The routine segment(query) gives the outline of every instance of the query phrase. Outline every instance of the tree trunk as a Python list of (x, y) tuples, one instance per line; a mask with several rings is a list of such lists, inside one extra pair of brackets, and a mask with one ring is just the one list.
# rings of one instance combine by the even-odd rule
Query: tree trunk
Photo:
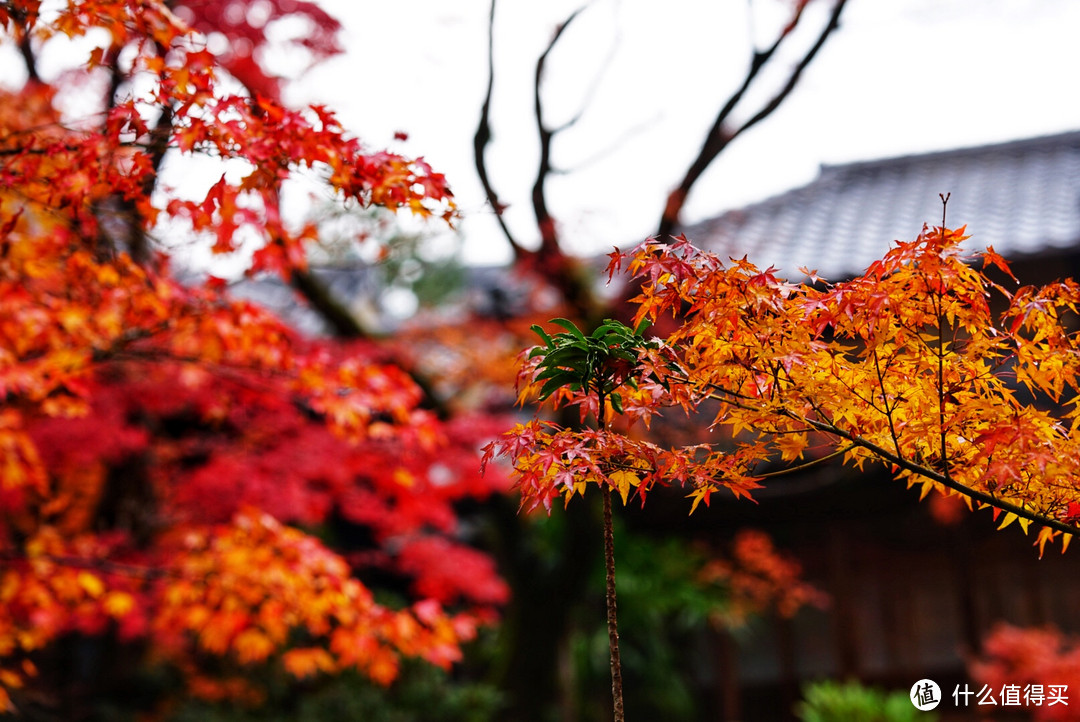
[(616, 587), (614, 549), (614, 535), (612, 519), (611, 489), (606, 485), (602, 487), (604, 514), (604, 547), (606, 578), (606, 602), (614, 717), (615, 722), (625, 722), (622, 675), (617, 620)]

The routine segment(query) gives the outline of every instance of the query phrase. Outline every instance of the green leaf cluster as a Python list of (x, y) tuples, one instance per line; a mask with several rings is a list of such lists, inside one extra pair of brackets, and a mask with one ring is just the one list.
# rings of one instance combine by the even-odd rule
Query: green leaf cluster
[(803, 690), (803, 701), (796, 706), (796, 716), (803, 722), (917, 722), (932, 722), (938, 718), (933, 712), (921, 712), (913, 705), (904, 692), (899, 691), (888, 693), (861, 684), (855, 681), (840, 683), (832, 681), (823, 681), (805, 686)]
[(562, 387), (568, 387), (573, 391), (595, 392), (600, 396), (609, 400), (616, 412), (623, 413), (622, 398), (617, 389), (626, 383), (635, 388), (637, 383), (633, 373), (637, 366), (639, 353), (642, 349), (656, 346), (658, 342), (645, 339), (643, 335), (650, 322), (644, 319), (633, 329), (619, 321), (607, 319), (588, 336), (569, 319), (555, 318), (550, 321), (566, 331), (550, 335), (538, 324), (530, 327), (543, 340), (543, 345), (535, 347), (529, 354), (530, 359), (540, 357), (535, 381), (544, 381), (538, 396), (542, 402)]

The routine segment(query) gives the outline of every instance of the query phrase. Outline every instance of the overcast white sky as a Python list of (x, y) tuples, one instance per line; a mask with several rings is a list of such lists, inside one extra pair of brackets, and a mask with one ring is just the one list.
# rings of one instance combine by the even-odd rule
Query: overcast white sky
[[(715, 114), (745, 73), (755, 33), (760, 47), (772, 38), (794, 0), (629, 0), (502, 0), (496, 22), (496, 75), (489, 168), (515, 234), (525, 243), (537, 240), (529, 197), (538, 155), (532, 100), (533, 65), (559, 23), (580, 5), (588, 3), (550, 59), (543, 97), (553, 125), (586, 108), (580, 122), (555, 140), (554, 163), (574, 172), (550, 178), (547, 198), (565, 239), (580, 254), (639, 242), (655, 229), (667, 194), (686, 170)], [(1080, 97), (1075, 90), (1080, 63), (1080, 0), (849, 0), (841, 25), (781, 109), (730, 146), (694, 188), (683, 219), (689, 223), (811, 182), (822, 165), (976, 145), (1080, 129)], [(323, 103), (338, 111), (345, 125), (371, 145), (423, 156), (449, 178), (462, 210), (465, 258), (475, 264), (508, 261), (509, 251), (486, 204), (473, 166), (472, 141), (487, 80), (487, 0), (316, 0), (344, 22), (345, 55), (315, 68), (292, 88), (289, 101)], [(12, 45), (0, 46), (0, 67), (22, 72)], [(274, 57), (284, 70), (295, 71), (295, 57)], [(813, 0), (819, 22), (828, 8), (827, 0)], [(410, 134), (407, 143), (393, 141), (396, 130)], [(808, 17), (811, 32), (821, 25)]]
[[(1075, 0), (849, 0), (840, 29), (831, 39), (781, 110), (737, 141), (716, 162), (691, 195), (685, 220), (694, 221), (812, 181), (820, 165), (1003, 141), (1080, 128), (1080, 100), (1074, 86), (1080, 63), (1080, 3)], [(751, 27), (765, 42), (785, 1), (755, 0), (752, 20), (745, 0), (595, 0), (568, 31), (551, 61), (544, 93), (553, 121), (570, 116), (589, 98), (584, 118), (555, 143), (555, 163), (580, 170), (551, 180), (548, 193), (552, 210), (574, 248), (587, 253), (641, 240), (655, 228), (667, 191), (680, 179), (718, 108), (742, 77), (749, 59)], [(369, 0), (321, 0), (321, 4), (344, 21), (347, 55), (315, 70), (292, 99), (325, 103), (339, 111), (347, 126), (375, 146), (384, 145), (426, 158), (450, 179), (464, 213), (465, 252), (471, 262), (497, 262), (509, 258), (473, 170), (472, 140), (486, 81), (487, 0), (373, 2)], [(534, 62), (556, 27), (583, 0), (502, 1), (496, 23), (496, 77), (490, 169), (501, 196), (511, 204), (507, 219), (522, 240), (535, 238), (529, 196), (538, 153), (532, 122), (531, 77)], [(609, 53), (612, 59), (598, 86), (592, 81)], [(396, 130), (409, 132), (409, 142), (395, 144), (391, 138)]]

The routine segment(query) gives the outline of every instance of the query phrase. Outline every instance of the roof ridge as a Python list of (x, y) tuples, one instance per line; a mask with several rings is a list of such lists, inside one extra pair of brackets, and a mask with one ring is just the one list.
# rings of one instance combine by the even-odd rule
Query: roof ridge
[(983, 154), (993, 152), (1029, 149), (1035, 146), (1061, 146), (1074, 139), (1080, 145), (1080, 129), (985, 144), (892, 156), (841, 163), (824, 163), (820, 165), (820, 174), (851, 169), (859, 169), (896, 164), (902, 162), (918, 162)]
[(680, 230), (710, 250), (737, 256), (748, 253), (763, 265), (780, 265), (787, 270), (801, 266), (818, 269), (823, 277), (838, 278), (857, 273), (887, 249), (891, 239), (913, 237), (923, 222), (941, 218), (939, 190), (951, 191), (950, 215), (968, 224), (977, 236), (974, 245), (993, 245), (1001, 254), (1012, 258), (1080, 246), (1080, 130), (997, 143), (822, 167), (821, 173), (809, 183), (684, 226)]

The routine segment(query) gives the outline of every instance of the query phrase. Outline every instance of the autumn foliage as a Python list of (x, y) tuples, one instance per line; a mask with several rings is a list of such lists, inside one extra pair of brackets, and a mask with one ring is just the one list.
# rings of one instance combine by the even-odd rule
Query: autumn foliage
[(1080, 719), (1080, 713), (1069, 702), (1069, 690), (1076, 689), (1080, 681), (1080, 648), (1076, 639), (1052, 628), (1023, 628), (1001, 623), (995, 626), (984, 640), (982, 654), (969, 662), (969, 671), (980, 693), (985, 692), (1000, 705), (1005, 703), (1002, 697), (1011, 686), (1014, 699), (1019, 699), (1037, 722), (1063, 722)]
[(701, 583), (726, 586), (730, 598), (726, 607), (712, 612), (710, 622), (721, 628), (739, 627), (752, 618), (773, 612), (783, 618), (791, 618), (804, 606), (826, 607), (829, 600), (823, 592), (803, 580), (801, 565), (793, 558), (778, 551), (767, 533), (752, 529), (745, 529), (738, 532), (732, 542), (729, 556), (710, 559), (696, 575)]
[[(354, 667), (382, 684), (394, 679), (402, 655), (446, 666), (507, 593), (489, 558), (461, 542), (454, 502), (490, 493), (500, 482), (480, 479), (473, 450), (491, 422), (437, 416), (408, 372), (371, 342), (340, 344), (305, 339), (255, 304), (231, 298), (218, 278), (201, 285), (176, 281), (164, 250), (204, 245), (215, 255), (249, 254), (248, 274), (290, 275), (306, 270), (306, 245), (316, 237), (315, 223), (287, 218), (281, 201), (295, 175), (318, 178), (323, 192), (347, 204), (388, 208), (451, 221), (456, 208), (444, 179), (421, 160), (366, 148), (324, 107), (290, 108), (281, 103), (280, 82), (259, 63), (269, 49), (265, 28), (279, 17), (301, 18), (309, 31), (298, 42), (316, 60), (337, 51), (335, 21), (308, 2), (93, 1), (50, 8), (32, 0), (0, 3), (0, 27), (25, 60), (28, 78), (20, 88), (0, 87), (0, 562), (0, 708), (15, 709), (22, 689), (34, 681), (37, 655), (64, 636), (110, 635), (148, 650), (146, 659), (182, 670), (190, 690), (207, 697), (259, 698), (248, 672), (274, 664), (298, 678)], [(161, 179), (164, 167), (198, 156), (222, 163), (202, 192), (183, 195)], [(36, 59), (73, 38), (86, 42), (85, 62), (47, 83)], [(379, 603), (362, 580), (367, 572), (393, 577), (410, 603), (395, 609)], [(310, 532), (330, 528), (355, 539), (336, 552)]]
[(607, 425), (581, 431), (538, 420), (520, 425), (489, 448), (489, 456), (504, 454), (513, 460), (525, 507), (549, 506), (556, 497), (568, 501), (594, 484), (643, 500), (655, 486), (683, 485), (694, 510), (720, 490), (749, 499), (776, 469), (835, 456), (857, 467), (880, 461), (911, 486), (963, 497), (970, 507), (989, 507), (1002, 524), (1041, 525), (1035, 541), (1041, 549), (1056, 536), (1069, 543), (1080, 508), (1077, 392), (1080, 346), (1075, 326), (1080, 287), (1072, 280), (1016, 289), (1006, 262), (992, 251), (969, 252), (963, 229), (927, 228), (915, 241), (901, 241), (857, 278), (830, 284), (807, 270), (804, 283), (791, 283), (743, 258), (724, 260), (681, 239), (672, 243), (648, 242), (631, 254), (612, 253), (611, 273), (626, 266), (642, 285), (635, 322), (677, 322), (668, 337), (640, 343), (633, 372), (621, 372), (600, 410), (594, 388), (566, 385), (555, 391), (541, 387), (551, 372), (534, 353), (521, 369), (521, 400), (550, 394), (556, 405), (579, 406), (581, 415), (646, 423), (667, 407), (691, 413), (704, 408), (716, 442), (664, 447)]

